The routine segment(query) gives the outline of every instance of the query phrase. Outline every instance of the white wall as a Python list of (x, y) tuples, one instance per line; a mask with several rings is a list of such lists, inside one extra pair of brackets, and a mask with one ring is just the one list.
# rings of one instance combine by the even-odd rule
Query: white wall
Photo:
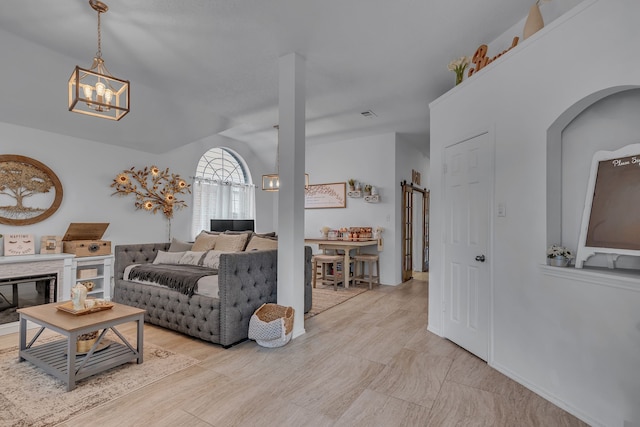
[[(216, 136), (203, 139), (162, 155), (156, 155), (8, 124), (0, 122), (0, 154), (16, 154), (33, 158), (45, 164), (54, 171), (62, 183), (64, 196), (60, 209), (49, 218), (33, 225), (17, 227), (0, 224), (0, 235), (12, 232), (33, 233), (38, 240), (41, 235), (63, 235), (70, 222), (110, 222), (103, 239), (112, 241), (112, 245), (120, 244), (168, 241), (167, 221), (161, 213), (154, 214), (134, 208), (134, 196), (111, 196), (113, 190), (110, 186), (116, 175), (126, 169), (155, 165), (163, 169), (169, 167), (171, 172), (176, 173), (191, 182), (190, 177), (194, 176), (197, 163), (203, 153), (214, 146), (225, 146), (237, 151), (245, 160), (252, 172), (254, 181), (260, 181), (262, 174), (266, 172), (263, 164), (246, 145), (227, 138)], [(257, 216), (256, 229), (260, 231), (272, 230), (273, 216), (272, 199), (261, 191), (256, 191)], [(172, 236), (190, 241), (191, 207), (191, 194), (186, 194), (188, 208), (175, 211), (171, 226)]]
[(423, 176), (427, 176), (426, 167), (426, 158), (408, 144), (402, 141), (397, 142), (396, 134), (384, 134), (327, 144), (307, 146), (306, 162), (311, 184), (345, 182), (351, 178), (377, 187), (381, 198), (380, 203), (366, 203), (363, 198), (347, 198), (347, 206), (343, 209), (305, 209), (305, 236), (320, 238), (320, 231), (323, 226), (334, 228), (358, 226), (382, 226), (385, 230), (383, 234), (384, 248), (380, 255), (381, 283), (389, 285), (401, 284), (400, 233), (399, 229), (401, 196), (400, 189), (400, 179), (411, 181), (411, 168), (423, 171)]
[[(442, 177), (442, 160), (447, 145), (487, 130), (495, 136), (495, 197), (493, 201), (491, 267), (493, 272), (489, 364), (593, 425), (623, 426), (625, 421), (640, 422), (640, 280), (590, 274), (572, 269), (555, 269), (544, 266), (548, 226), (556, 230), (555, 239), (562, 237), (553, 215), (547, 216), (547, 142), (550, 131), (560, 117), (593, 95), (640, 86), (640, 74), (632, 71), (640, 68), (640, 57), (628, 53), (635, 51), (640, 29), (635, 22), (640, 13), (640, 3), (635, 0), (585, 0), (579, 5), (431, 105), (431, 153), (430, 180), (432, 201), (429, 329), (440, 333), (442, 329), (443, 242), (444, 232)], [(508, 216), (497, 218), (494, 210), (498, 203), (506, 204)]]

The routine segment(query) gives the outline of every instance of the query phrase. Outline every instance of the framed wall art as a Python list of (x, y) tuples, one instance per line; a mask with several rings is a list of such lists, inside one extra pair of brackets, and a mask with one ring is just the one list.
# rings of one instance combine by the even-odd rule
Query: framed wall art
[(346, 182), (341, 182), (339, 183), (315, 184), (309, 185), (305, 190), (305, 209), (334, 208), (346, 208)]
[(0, 224), (14, 225), (19, 226), (37, 223), (49, 217), (59, 208), (62, 201), (63, 191), (61, 183), (57, 176), (49, 167), (34, 159), (18, 155), (0, 155)]

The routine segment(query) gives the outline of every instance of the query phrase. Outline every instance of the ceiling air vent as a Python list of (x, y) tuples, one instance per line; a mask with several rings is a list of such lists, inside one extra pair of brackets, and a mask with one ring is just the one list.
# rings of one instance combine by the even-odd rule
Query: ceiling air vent
[(373, 112), (374, 111), (368, 110), (360, 113), (364, 117), (369, 118), (373, 118), (378, 116)]

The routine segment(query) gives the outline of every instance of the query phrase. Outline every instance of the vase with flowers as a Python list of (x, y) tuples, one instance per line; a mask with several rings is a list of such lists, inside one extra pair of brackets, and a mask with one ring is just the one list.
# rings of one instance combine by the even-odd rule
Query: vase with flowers
[(466, 68), (470, 62), (470, 58), (466, 56), (463, 56), (459, 58), (451, 61), (448, 65), (448, 69), (455, 72), (456, 76), (456, 85), (460, 84), (463, 80), (464, 76), (464, 72)]
[(547, 261), (548, 265), (556, 266), (561, 267), (567, 267), (570, 263), (574, 256), (570, 250), (563, 246), (553, 244), (547, 250)]

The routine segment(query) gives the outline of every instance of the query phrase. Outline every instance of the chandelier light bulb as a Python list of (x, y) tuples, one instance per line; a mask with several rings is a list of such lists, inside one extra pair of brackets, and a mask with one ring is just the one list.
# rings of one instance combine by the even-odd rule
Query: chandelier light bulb
[(105, 84), (99, 81), (99, 82), (96, 83), (95, 87), (97, 96), (104, 96), (106, 87)]
[(104, 95), (105, 103), (110, 104), (113, 97), (113, 91), (110, 89), (106, 89)]
[(89, 85), (84, 85), (83, 88), (84, 95), (86, 99), (92, 99), (92, 97), (93, 87)]

